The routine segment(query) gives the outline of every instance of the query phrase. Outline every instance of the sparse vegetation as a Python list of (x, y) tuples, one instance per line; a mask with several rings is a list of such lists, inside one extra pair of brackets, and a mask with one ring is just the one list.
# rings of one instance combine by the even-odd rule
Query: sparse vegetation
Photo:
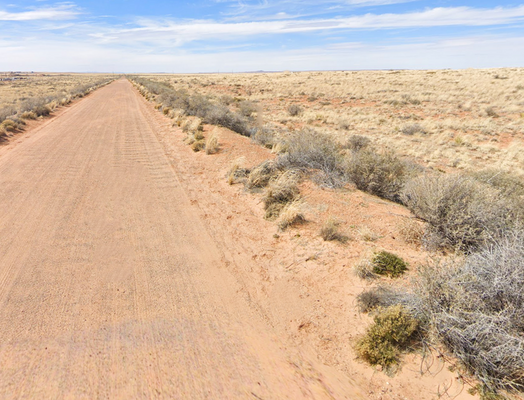
[(270, 181), (268, 186), (265, 191), (263, 198), (265, 212), (265, 218), (271, 220), (275, 220), (280, 214), (286, 205), (298, 199), (299, 195), (298, 183), (299, 181), (299, 175), (297, 172), (288, 170), (279, 174), (277, 178)]

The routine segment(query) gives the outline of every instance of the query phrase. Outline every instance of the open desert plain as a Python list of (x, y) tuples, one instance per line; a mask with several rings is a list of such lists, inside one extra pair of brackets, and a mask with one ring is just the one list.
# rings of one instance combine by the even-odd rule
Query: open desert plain
[(0, 399), (150, 399), (330, 399), (407, 400), (520, 398), (523, 388), (524, 238), (520, 221), (524, 207), (524, 68), (499, 69), (296, 72), (235, 74), (79, 75), (23, 75), (0, 82), (0, 209)]

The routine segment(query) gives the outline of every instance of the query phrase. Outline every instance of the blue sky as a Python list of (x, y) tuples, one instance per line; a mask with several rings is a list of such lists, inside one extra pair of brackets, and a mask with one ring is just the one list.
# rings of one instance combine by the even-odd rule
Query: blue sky
[(197, 0), (193, 1), (83, 0), (68, 2), (38, 0), (0, 1), (0, 71), (16, 70), (95, 72), (232, 72), (263, 70), (315, 70), (476, 68), (524, 66), (524, 0), (492, 2), (488, 1), (352, 0)]

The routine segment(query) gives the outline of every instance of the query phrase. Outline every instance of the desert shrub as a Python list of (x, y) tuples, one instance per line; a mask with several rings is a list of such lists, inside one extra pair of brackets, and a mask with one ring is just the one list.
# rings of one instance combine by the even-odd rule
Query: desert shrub
[(451, 175), (437, 174), (439, 175), (427, 175), (413, 179), (406, 184), (402, 194), (402, 199), (404, 203), (415, 215), (428, 223), (427, 228), (429, 234), (440, 241), (439, 245), (451, 247), (461, 250), (469, 251), (500, 236), (518, 220), (515, 209), (498, 191), (474, 180), (457, 174)]
[(285, 205), (279, 214), (277, 224), (280, 230), (284, 230), (291, 226), (302, 223), (306, 220), (304, 212), (304, 202), (300, 199), (295, 199)]
[(246, 117), (249, 117), (256, 112), (257, 112), (256, 104), (251, 101), (246, 100), (239, 102), (238, 107), (241, 115), (242, 115)]
[(419, 124), (415, 124), (417, 123), (414, 124), (406, 125), (401, 128), (401, 132), (406, 135), (413, 135), (417, 133), (422, 133), (422, 134), (426, 133), (425, 129)]
[(369, 145), (371, 141), (368, 137), (361, 135), (351, 135), (353, 136), (349, 137), (346, 143), (343, 147), (353, 151), (359, 151), (369, 146)]
[(302, 109), (299, 105), (295, 104), (291, 104), (287, 109), (288, 112), (290, 116), (297, 116), (301, 114), (302, 113)]
[(324, 241), (338, 241), (342, 243), (346, 243), (349, 239), (347, 236), (339, 232), (340, 222), (336, 219), (330, 216), (323, 225), (320, 231), (320, 235)]
[(403, 274), (407, 270), (407, 266), (406, 262), (396, 255), (392, 253), (385, 251), (380, 251), (373, 256), (372, 262), (373, 268), (373, 272), (380, 275), (385, 275), (391, 277), (397, 277)]
[(276, 130), (269, 126), (264, 126), (256, 129), (252, 132), (251, 137), (253, 141), (267, 148), (272, 149), (276, 142)]
[(396, 305), (384, 309), (380, 309), (374, 317), (374, 322), (368, 329), (365, 335), (356, 342), (356, 349), (358, 356), (373, 365), (380, 365), (386, 367), (390, 367), (398, 362), (401, 351), (407, 349), (414, 339), (420, 323), (414, 318), (400, 305)]
[(391, 151), (387, 151), (380, 153), (370, 149), (365, 149), (357, 152), (354, 152), (346, 158), (345, 172), (348, 179), (355, 184), (357, 188), (366, 192), (394, 201), (400, 201), (400, 192), (405, 182), (406, 176), (406, 164), (401, 160)]
[(226, 106), (215, 105), (207, 112), (204, 118), (205, 122), (210, 124), (219, 125), (229, 129), (240, 134), (244, 136), (251, 136), (251, 129), (246, 118), (239, 114), (231, 111)]
[(279, 171), (274, 162), (270, 160), (263, 162), (251, 170), (247, 178), (246, 184), (246, 188), (250, 189), (266, 187), (269, 183), (279, 172)]
[(461, 262), (449, 262), (445, 264), (434, 264), (422, 270), (415, 291), (422, 299), (423, 311), (431, 328), (447, 347), (486, 387), (495, 392), (500, 389), (524, 391), (524, 232), (513, 233), (476, 253), (471, 254)]
[(287, 140), (287, 152), (279, 156), (277, 161), (279, 165), (288, 168), (293, 168), (318, 170), (322, 173), (324, 185), (330, 187), (338, 186), (343, 182), (340, 149), (336, 142), (329, 136), (325, 134), (311, 130), (304, 130), (290, 136)]
[(415, 220), (410, 218), (406, 218), (401, 221), (398, 225), (399, 233), (402, 238), (406, 243), (411, 244), (415, 244), (419, 245), (422, 243), (424, 235), (424, 228), (423, 224)]
[(297, 200), (299, 196), (299, 187), (298, 189), (299, 175), (294, 171), (289, 170), (282, 173), (275, 179), (270, 182), (264, 194), (263, 199), (265, 212), (265, 218), (271, 220), (276, 219), (287, 204)]
[(11, 106), (6, 106), (1, 108), (0, 109), (0, 123), (16, 114), (17, 111), (15, 107)]

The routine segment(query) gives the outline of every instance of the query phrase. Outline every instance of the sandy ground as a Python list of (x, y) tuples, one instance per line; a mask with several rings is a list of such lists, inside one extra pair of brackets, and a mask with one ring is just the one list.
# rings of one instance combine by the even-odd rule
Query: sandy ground
[(199, 217), (180, 183), (180, 174), (171, 167), (154, 133), (155, 125), (148, 117), (148, 110), (127, 81), (119, 81), (85, 99), (2, 155), (0, 159), (0, 201), (2, 212), (0, 229), (0, 398), (19, 398), (312, 398), (359, 398), (358, 391), (349, 380), (333, 371), (321, 372), (307, 355), (287, 348), (260, 316), (239, 293), (238, 282), (224, 269), (224, 257)]
[[(186, 135), (139, 96), (128, 81), (120, 80), (98, 91), (0, 149), (0, 348), (0, 398), (117, 398), (388, 399), (470, 398), (464, 385), (442, 360), (409, 355), (398, 373), (391, 377), (356, 360), (350, 344), (368, 325), (368, 317), (357, 313), (354, 299), (367, 285), (352, 275), (350, 268), (366, 252), (378, 247), (394, 250), (401, 246), (413, 266), (425, 256), (398, 240), (396, 221), (407, 216), (405, 209), (357, 192), (319, 191), (307, 184), (303, 187), (310, 209), (306, 226), (279, 234), (274, 224), (263, 220), (260, 198), (226, 182), (225, 175), (232, 160), (243, 155), (249, 167), (271, 156), (267, 151), (224, 129), (220, 133), (221, 151), (215, 155), (195, 154), (181, 140)], [(317, 226), (330, 214), (343, 217), (348, 230), (364, 225), (380, 234), (373, 244), (356, 238), (344, 246), (319, 240)]]

